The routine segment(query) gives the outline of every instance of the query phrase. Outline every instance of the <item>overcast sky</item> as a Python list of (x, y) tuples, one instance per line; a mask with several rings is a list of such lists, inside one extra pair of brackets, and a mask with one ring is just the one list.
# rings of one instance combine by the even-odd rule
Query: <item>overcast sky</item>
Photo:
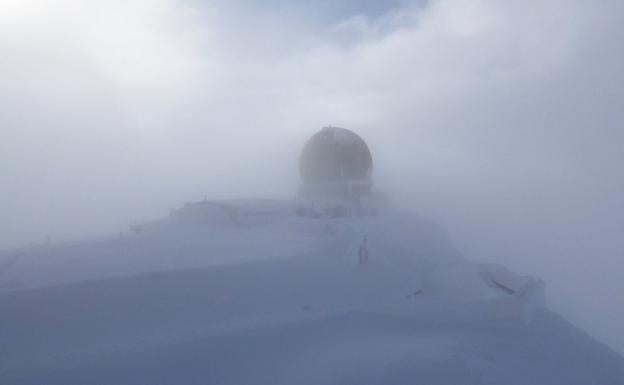
[(44, 241), (77, 238), (122, 231), (135, 222), (158, 217), (191, 199), (240, 197), (293, 197), (298, 181), (296, 158), (306, 138), (327, 123), (356, 130), (369, 142), (374, 155), (377, 187), (387, 192), (397, 202), (440, 220), (469, 259), (500, 262), (520, 272), (545, 277), (551, 306), (620, 352), (624, 352), (624, 180), (620, 168), (624, 160), (624, 49), (624, 8), (621, 1), (547, 0), (320, 1), (80, 0), (0, 0), (0, 249)]

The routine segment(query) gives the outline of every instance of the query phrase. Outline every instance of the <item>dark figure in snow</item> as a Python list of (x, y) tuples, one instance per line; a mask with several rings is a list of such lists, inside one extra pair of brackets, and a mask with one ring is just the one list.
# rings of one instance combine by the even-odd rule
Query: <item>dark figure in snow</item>
[(368, 255), (367, 238), (365, 237), (362, 242), (358, 250), (358, 258), (359, 264), (363, 264), (367, 262), (368, 260)]

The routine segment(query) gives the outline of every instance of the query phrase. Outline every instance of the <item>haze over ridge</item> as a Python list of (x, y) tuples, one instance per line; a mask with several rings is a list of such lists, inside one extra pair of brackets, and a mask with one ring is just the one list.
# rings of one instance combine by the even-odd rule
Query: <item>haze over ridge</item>
[(0, 184), (5, 192), (0, 203), (0, 247), (122, 231), (132, 222), (161, 216), (186, 200), (235, 196), (292, 196), (297, 184), (295, 160), (306, 136), (329, 123), (356, 129), (374, 148), (377, 182), (398, 201), (438, 217), (451, 230), (460, 248), (470, 257), (497, 261), (546, 278), (554, 307), (623, 352), (621, 279), (623, 192), (621, 173), (623, 131), (621, 26), (622, 4), (609, 0), (594, 4), (580, 1), (498, 2), (487, 0), (373, 3), (363, 13), (343, 2), (334, 8), (326, 1), (309, 16), (300, 6), (274, 2), (268, 6), (234, 7), (221, 0), (209, 6), (169, 0), (92, 2), (65, 0), (52, 3), (36, 0), (3, 2), (0, 6), (0, 49), (6, 53), (0, 65)]

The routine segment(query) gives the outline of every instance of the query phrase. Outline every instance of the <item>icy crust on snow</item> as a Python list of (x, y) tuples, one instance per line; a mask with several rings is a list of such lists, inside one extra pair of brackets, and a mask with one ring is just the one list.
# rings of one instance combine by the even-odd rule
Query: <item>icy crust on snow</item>
[(516, 310), (522, 308), (522, 299), (512, 295), (495, 299), (459, 302), (427, 295), (402, 296), (410, 284), (409, 274), (401, 276), (386, 266), (355, 270), (349, 265), (318, 255), (116, 278), (1, 294), (0, 341), (0, 383), (9, 385), (28, 384), (273, 384), (406, 384), (557, 385), (620, 384), (624, 378), (624, 366), (621, 358), (544, 308), (538, 309), (528, 324)]
[[(8, 384), (316, 384), (440, 384), (523, 385), (546, 384), (624, 384), (624, 360), (544, 308), (543, 283), (535, 278), (519, 276), (499, 266), (466, 262), (437, 225), (409, 213), (388, 211), (377, 217), (354, 219), (314, 219), (298, 217), (289, 202), (247, 200), (191, 203), (173, 213), (167, 218), (134, 227), (128, 235), (98, 241), (20, 250), (4, 255), (0, 260), (0, 384)], [(358, 265), (358, 250), (364, 237), (368, 238), (369, 263)]]
[(310, 252), (321, 247), (321, 240), (313, 228), (308, 229), (302, 223), (293, 223), (288, 205), (281, 202), (255, 200), (251, 201), (201, 202), (190, 204), (172, 213), (168, 218), (134, 226), (130, 232), (105, 239), (66, 245), (54, 245), (16, 250), (0, 254), (0, 292), (112, 277), (198, 267), (240, 263), (265, 259), (290, 257)]
[[(357, 218), (315, 219), (297, 216), (291, 202), (264, 200), (231, 200), (227, 201), (204, 201), (186, 204), (163, 219), (133, 226), (131, 232), (107, 239), (82, 243), (18, 250), (0, 257), (0, 293), (92, 280), (169, 271), (301, 257), (312, 258), (325, 261), (324, 270), (316, 272), (321, 279), (336, 273), (342, 268), (354, 274), (340, 278), (350, 284), (355, 284), (363, 269), (369, 269), (381, 287), (401, 282), (403, 286), (391, 295), (399, 297), (423, 294), (457, 301), (487, 299), (515, 296), (529, 298), (532, 307), (543, 306), (543, 284), (537, 279), (521, 277), (498, 266), (476, 264), (465, 261), (439, 226), (412, 213), (387, 211), (377, 217)], [(365, 266), (358, 266), (358, 251), (365, 238), (370, 261)], [(386, 295), (383, 289), (375, 293)]]
[(367, 218), (312, 219), (297, 216), (291, 202), (267, 200), (231, 200), (227, 201), (203, 201), (186, 204), (163, 219), (133, 226), (129, 233), (106, 239), (67, 245), (54, 245), (18, 250), (0, 255), (0, 293), (104, 278), (277, 259), (309, 255), (329, 256), (331, 262), (356, 267), (358, 250), (364, 238), (368, 240), (367, 246), (370, 256), (370, 265), (379, 271), (389, 269), (411, 277), (411, 287), (406, 287), (404, 295), (418, 292), (457, 299), (495, 298), (515, 293), (527, 280), (501, 268), (470, 263), (464, 260), (438, 225), (410, 213), (389, 211), (380, 216)]
[[(81, 281), (172, 270), (240, 263), (313, 254), (327, 255), (353, 266), (357, 260), (357, 250), (363, 238), (368, 237), (372, 264), (394, 265), (398, 269), (408, 269), (418, 280), (418, 272), (433, 277), (448, 266), (465, 263), (438, 226), (411, 214), (390, 212), (378, 217), (362, 219), (314, 219), (298, 217), (291, 202), (264, 200), (232, 200), (228, 201), (204, 201), (187, 204), (164, 219), (133, 226), (130, 232), (106, 239), (67, 245), (52, 245), (11, 251), (0, 254), (0, 292), (40, 287)], [(431, 289), (440, 290), (432, 281)], [(470, 272), (476, 279), (481, 280), (476, 273)]]

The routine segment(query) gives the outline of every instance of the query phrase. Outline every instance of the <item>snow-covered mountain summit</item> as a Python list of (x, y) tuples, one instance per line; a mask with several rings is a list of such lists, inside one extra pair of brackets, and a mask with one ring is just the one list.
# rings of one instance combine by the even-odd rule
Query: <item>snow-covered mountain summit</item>
[[(624, 384), (624, 360), (547, 309), (544, 303), (544, 286), (539, 279), (519, 276), (499, 266), (467, 262), (453, 246), (440, 227), (413, 214), (388, 210), (375, 217), (330, 219), (299, 216), (293, 204), (265, 199), (190, 203), (161, 220), (135, 226), (130, 233), (96, 241), (13, 251), (0, 255), (0, 384), (15, 384), (459, 384)], [(363, 246), (369, 259), (360, 264)]]

